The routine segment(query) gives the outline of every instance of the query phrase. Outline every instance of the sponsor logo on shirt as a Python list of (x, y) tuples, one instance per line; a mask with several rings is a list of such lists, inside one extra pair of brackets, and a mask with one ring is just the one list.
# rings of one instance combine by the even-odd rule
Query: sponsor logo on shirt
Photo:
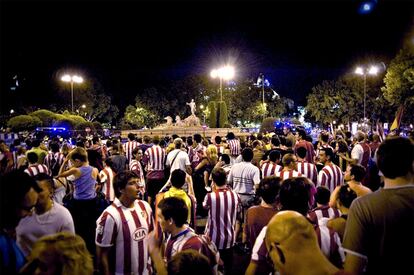
[(146, 228), (140, 227), (142, 228), (137, 228), (133, 234), (132, 235), (132, 236), (135, 241), (139, 241), (143, 240), (146, 236), (148, 232)]

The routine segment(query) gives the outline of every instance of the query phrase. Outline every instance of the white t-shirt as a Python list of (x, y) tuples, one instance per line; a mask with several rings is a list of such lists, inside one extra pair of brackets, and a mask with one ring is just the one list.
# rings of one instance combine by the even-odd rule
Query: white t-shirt
[[(171, 171), (173, 171), (177, 169), (180, 169), (185, 172), (186, 170), (186, 166), (187, 166), (191, 165), (188, 154), (185, 152), (179, 149), (176, 149), (172, 151), (167, 155), (167, 163), (166, 161), (167, 166), (171, 167), (170, 170)], [(171, 165), (172, 161), (173, 162), (172, 167)]]
[(30, 216), (26, 216), (25, 218), (21, 219), (16, 229), (17, 244), (26, 256), (31, 252), (33, 244), (40, 238), (44, 236), (53, 234), (61, 232), (70, 232), (75, 234), (74, 225), (72, 217), (69, 211), (63, 206), (57, 203), (54, 203), (51, 209), (45, 213), (40, 215), (34, 213)]

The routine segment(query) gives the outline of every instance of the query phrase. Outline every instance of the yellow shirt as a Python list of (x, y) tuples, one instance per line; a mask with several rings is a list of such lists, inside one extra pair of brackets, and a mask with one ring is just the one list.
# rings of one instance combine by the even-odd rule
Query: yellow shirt
[(188, 210), (188, 217), (187, 221), (189, 224), (191, 220), (191, 216), (192, 204), (191, 200), (187, 194), (184, 190), (175, 188), (176, 187), (171, 187), (168, 191), (164, 193), (164, 198), (172, 197), (176, 197), (182, 199), (186, 203)]

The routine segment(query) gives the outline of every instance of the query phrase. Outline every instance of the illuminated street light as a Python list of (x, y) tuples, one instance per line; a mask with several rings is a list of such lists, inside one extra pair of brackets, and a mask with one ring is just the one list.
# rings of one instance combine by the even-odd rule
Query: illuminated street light
[(364, 99), (363, 116), (364, 116), (363, 121), (365, 124), (366, 120), (366, 80), (367, 74), (374, 75), (375, 75), (379, 72), (379, 68), (375, 66), (372, 66), (368, 68), (361, 67), (357, 67), (355, 71), (356, 74), (361, 75), (363, 76), (364, 80)]
[(73, 83), (77, 83), (79, 84), (83, 82), (83, 78), (79, 76), (75, 75), (71, 75), (67, 74), (63, 76), (62, 76), (61, 80), (64, 82), (70, 82), (71, 86), (71, 96), (72, 114), (74, 111), (74, 106), (73, 89)]
[(211, 77), (214, 78), (219, 78), (220, 80), (220, 101), (224, 101), (222, 99), (222, 80), (229, 80), (233, 78), (235, 74), (235, 71), (233, 67), (231, 66), (227, 66), (217, 69), (213, 69), (210, 74)]

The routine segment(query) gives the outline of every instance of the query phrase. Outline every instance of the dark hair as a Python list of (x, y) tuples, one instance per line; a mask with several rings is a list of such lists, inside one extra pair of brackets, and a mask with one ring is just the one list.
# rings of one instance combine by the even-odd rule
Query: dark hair
[(168, 274), (181, 275), (191, 275), (195, 274), (200, 275), (213, 275), (214, 273), (210, 265), (209, 259), (205, 256), (199, 252), (191, 249), (187, 250), (181, 251), (179, 253), (175, 254), (167, 264), (167, 268)]
[(334, 160), (334, 154), (332, 149), (330, 148), (321, 148), (320, 151), (324, 151), (327, 157), (328, 156), (329, 156), (329, 160), (332, 161)]
[(274, 135), (275, 136), (272, 136), (271, 140), (271, 144), (275, 146), (280, 146), (280, 140), (278, 136)]
[(51, 151), (54, 153), (59, 152), (59, 144), (55, 142), (51, 142), (49, 146)]
[(47, 181), (47, 182), (49, 186), (49, 188), (53, 190), (54, 189), (54, 185), (53, 178), (45, 173), (40, 173), (38, 174), (34, 177), (35, 181)]
[(31, 163), (36, 163), (38, 160), (38, 155), (34, 152), (28, 152), (27, 154), (27, 158), (30, 164)]
[(131, 133), (128, 134), (128, 139), (131, 141), (135, 140), (135, 134)]
[(314, 196), (315, 200), (318, 204), (325, 205), (327, 205), (329, 202), (331, 193), (329, 189), (327, 187), (323, 186), (319, 186), (318, 188), (317, 186), (317, 190)]
[(291, 178), (287, 179), (282, 182), (279, 194), (279, 199), (282, 206), (282, 210), (291, 210), (296, 211), (300, 213), (305, 216), (309, 210), (310, 186), (307, 181), (309, 181), (304, 177), (297, 177), (295, 178)]
[(290, 138), (286, 138), (285, 142), (285, 146), (288, 147), (292, 147), (293, 146), (293, 142)]
[(171, 179), (170, 179), (172, 186), (174, 186), (176, 188), (181, 188), (185, 183), (186, 173), (180, 169), (175, 169), (175, 170), (171, 172)]
[(329, 133), (325, 132), (322, 132), (320, 135), (321, 140), (326, 143), (328, 142), (329, 138)]
[(73, 160), (78, 160), (82, 162), (86, 162), (88, 158), (87, 151), (83, 148), (75, 148), (70, 154), (70, 158)]
[(214, 182), (217, 186), (224, 186), (226, 183), (226, 173), (224, 169), (222, 168), (214, 168), (212, 171), (211, 175)]
[(342, 205), (347, 208), (350, 208), (352, 201), (357, 198), (357, 196), (356, 192), (351, 189), (348, 184), (345, 184), (340, 187), (338, 194), (338, 198)]
[(202, 139), (202, 136), (199, 134), (197, 133), (193, 135), (193, 138), (195, 142), (200, 143), (201, 143)]
[(266, 177), (261, 180), (257, 191), (257, 195), (261, 197), (267, 204), (271, 204), (275, 202), (279, 193), (280, 189), (280, 184), (282, 180), (280, 177), (270, 176), (272, 177)]
[(298, 129), (297, 134), (298, 132), (298, 136), (302, 139), (305, 139), (307, 135), (305, 130), (303, 129)]
[(215, 136), (214, 141), (215, 139), (216, 144), (220, 144), (222, 141), (222, 140), (221, 136)]
[(247, 147), (242, 150), (242, 157), (244, 161), (248, 162), (252, 160), (253, 158), (253, 152), (251, 148)]
[(278, 150), (274, 150), (270, 151), (270, 152), (268, 157), (270, 161), (275, 162), (280, 159), (281, 155), (280, 151)]
[(177, 227), (180, 227), (184, 225), (187, 221), (188, 215), (188, 211), (189, 211), (184, 200), (181, 199), (176, 197), (170, 197), (162, 199), (159, 203), (158, 207), (161, 211), (162, 214), (166, 220), (171, 219), (172, 219)]
[(297, 147), (297, 152), (296, 152), (299, 157), (303, 159), (304, 158), (305, 158), (307, 153), (307, 149), (304, 147), (299, 147), (298, 149)]
[(377, 163), (379, 170), (383, 173), (386, 178), (394, 179), (398, 177), (406, 176), (409, 172), (413, 172), (414, 150), (414, 145), (409, 139), (401, 137), (393, 137), (385, 140), (379, 147), (377, 153)]
[(262, 143), (258, 140), (254, 140), (256, 141), (253, 141), (252, 146), (254, 148)]
[(23, 202), (26, 195), (32, 187), (36, 192), (41, 192), (41, 190), (36, 183), (34, 179), (27, 174), (19, 170), (15, 170), (0, 177), (0, 228), (8, 228), (17, 226), (19, 219), (16, 215), (16, 211), (20, 208), (21, 203)]
[(150, 143), (151, 141), (151, 137), (150, 137), (146, 135), (143, 137), (144, 143)]
[(349, 152), (348, 144), (347, 144), (345, 140), (338, 140), (337, 145), (338, 143), (338, 152), (341, 153), (345, 153)]
[(97, 136), (93, 136), (92, 140), (93, 144), (99, 143), (99, 137)]
[(121, 171), (120, 173), (116, 174), (113, 181), (115, 197), (116, 196), (118, 199), (121, 195), (121, 189), (125, 189), (126, 186), (129, 180), (133, 178), (138, 178), (136, 174), (134, 172), (125, 170), (127, 171)]
[(39, 147), (41, 143), (41, 140), (39, 139), (36, 139), (32, 140), (32, 144), (31, 142), (32, 147)]
[(136, 159), (136, 154), (142, 149), (139, 147), (135, 147), (132, 151), (133, 160), (134, 159)]
[(363, 180), (366, 174), (366, 169), (362, 166), (358, 164), (351, 164), (350, 167), (351, 165), (350, 175), (353, 175), (355, 177), (355, 181), (360, 182)]
[(227, 140), (235, 139), (235, 134), (233, 132), (229, 132), (226, 136)]
[(230, 158), (228, 154), (222, 154), (221, 156), (221, 160), (225, 162), (226, 164), (230, 164)]

